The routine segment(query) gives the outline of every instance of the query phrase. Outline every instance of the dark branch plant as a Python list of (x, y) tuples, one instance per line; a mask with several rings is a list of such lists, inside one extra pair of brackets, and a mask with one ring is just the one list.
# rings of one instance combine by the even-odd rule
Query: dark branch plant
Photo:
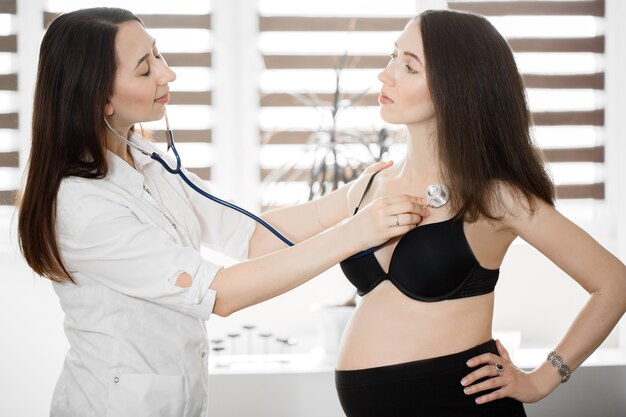
[[(305, 161), (313, 160), (307, 175), (308, 191), (308, 201), (318, 198), (357, 178), (367, 166), (382, 159), (387, 153), (395, 137), (385, 127), (377, 129), (373, 126), (370, 130), (341, 128), (338, 122), (345, 110), (355, 107), (366, 98), (370, 88), (354, 94), (343, 93), (341, 86), (341, 78), (346, 68), (348, 57), (347, 51), (340, 57), (335, 72), (334, 92), (329, 100), (324, 100), (317, 94), (308, 92), (288, 94), (304, 105), (315, 109), (321, 114), (319, 128), (309, 136), (305, 145), (305, 152), (302, 158), (294, 159), (269, 173), (264, 180), (266, 186), (282, 182), (303, 181), (302, 170), (298, 168)], [(357, 295), (355, 291), (341, 306), (355, 306)], [(330, 115), (330, 123), (325, 125), (323, 120)], [(268, 142), (271, 137), (265, 137), (264, 142)]]
[[(392, 139), (386, 128), (365, 130), (340, 128), (338, 122), (343, 112), (349, 108), (353, 108), (365, 97), (370, 88), (354, 94), (343, 93), (341, 87), (341, 78), (346, 67), (348, 53), (339, 57), (338, 65), (335, 69), (335, 77), (334, 92), (330, 100), (324, 100), (314, 93), (289, 93), (304, 105), (315, 108), (322, 116), (318, 129), (310, 135), (305, 145), (305, 156), (298, 160), (289, 162), (269, 174), (264, 183), (303, 180), (297, 165), (304, 159), (312, 159), (312, 164), (308, 172), (308, 201), (320, 197), (357, 178), (367, 166), (382, 159), (387, 152)], [(324, 118), (330, 114), (330, 124), (324, 125)]]
[[(341, 113), (360, 101), (370, 89), (369, 88), (359, 93), (346, 96), (341, 90), (341, 77), (346, 66), (348, 54), (346, 53), (340, 57), (338, 65), (335, 71), (335, 87), (331, 103), (323, 103), (326, 109), (330, 108), (331, 122), (329, 129), (321, 127), (313, 136), (312, 144), (314, 159), (313, 164), (309, 172), (308, 184), (309, 188), (309, 200), (325, 195), (359, 176), (364, 169), (370, 164), (381, 159), (388, 149), (388, 133), (386, 129), (368, 132), (352, 130), (339, 130), (338, 125), (338, 119)], [(357, 152), (350, 152), (350, 146), (354, 144), (361, 144), (367, 152), (368, 158), (350, 156)]]

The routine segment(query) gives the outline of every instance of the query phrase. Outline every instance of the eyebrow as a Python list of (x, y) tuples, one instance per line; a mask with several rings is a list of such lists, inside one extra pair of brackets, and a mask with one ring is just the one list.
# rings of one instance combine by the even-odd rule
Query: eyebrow
[[(414, 53), (405, 51), (403, 54), (414, 58), (415, 59), (423, 66), (423, 64), (420, 58), (415, 54)], [(399, 49), (397, 42), (394, 42), (395, 48), (398, 49)]]
[[(143, 61), (144, 61), (149, 57), (150, 53), (147, 53), (139, 59), (135, 68), (135, 70), (141, 65)], [(153, 39), (152, 48), (154, 48), (156, 44), (156, 39)]]

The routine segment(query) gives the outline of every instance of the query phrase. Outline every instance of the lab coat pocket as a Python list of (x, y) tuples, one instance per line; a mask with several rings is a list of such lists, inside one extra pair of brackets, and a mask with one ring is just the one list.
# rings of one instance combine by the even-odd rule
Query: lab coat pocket
[(133, 374), (112, 375), (109, 387), (109, 395), (107, 403), (107, 417), (183, 417), (186, 403), (184, 385), (184, 377), (179, 375)]

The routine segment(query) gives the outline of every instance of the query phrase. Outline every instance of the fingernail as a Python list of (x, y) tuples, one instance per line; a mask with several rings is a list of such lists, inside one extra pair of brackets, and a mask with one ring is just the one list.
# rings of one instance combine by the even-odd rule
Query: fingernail
[(466, 378), (465, 378), (461, 380), (461, 385), (465, 386), (467, 382)]
[(471, 364), (471, 360), (468, 360), (466, 363), (467, 366), (469, 367), (473, 366)]
[(463, 390), (466, 395), (471, 393), (471, 389), (470, 388), (466, 388)]

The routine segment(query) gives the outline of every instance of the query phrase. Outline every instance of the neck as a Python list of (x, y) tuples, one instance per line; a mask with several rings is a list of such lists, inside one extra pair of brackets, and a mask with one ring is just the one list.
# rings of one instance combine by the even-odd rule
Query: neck
[(400, 164), (399, 174), (412, 188), (417, 186), (420, 190), (432, 183), (437, 183), (441, 182), (438, 174), (438, 160), (436, 156), (435, 147), (436, 135), (434, 127), (430, 122), (424, 124), (407, 126), (408, 132), (406, 156)]
[[(106, 131), (106, 148), (134, 167), (134, 162), (131, 155), (129, 150), (129, 146), (123, 141), (115, 134), (108, 129)], [(113, 124), (110, 124), (111, 129), (114, 129), (119, 135), (123, 137), (128, 138), (131, 127), (120, 127)]]

